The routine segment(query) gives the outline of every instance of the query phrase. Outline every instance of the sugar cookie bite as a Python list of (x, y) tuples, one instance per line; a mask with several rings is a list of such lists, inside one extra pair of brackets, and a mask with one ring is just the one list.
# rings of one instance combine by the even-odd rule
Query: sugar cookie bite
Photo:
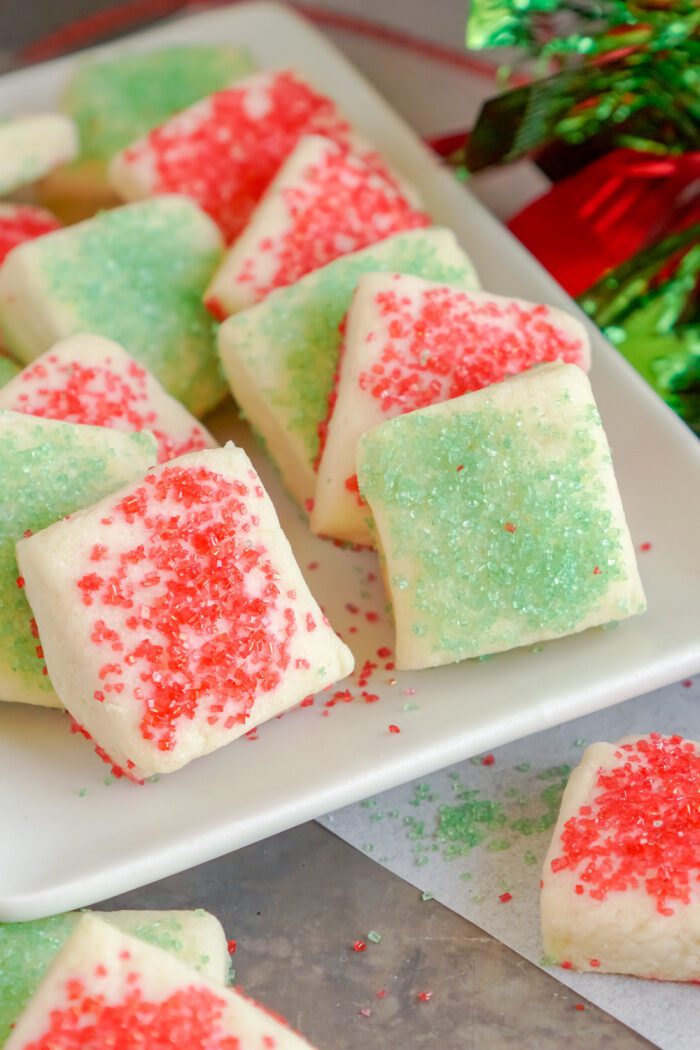
[(654, 734), (627, 737), (615, 744), (598, 742), (588, 747), (569, 780), (542, 873), (541, 916), (545, 952), (552, 962), (573, 970), (625, 974), (662, 980), (700, 982), (700, 744), (679, 737)]
[[(85, 913), (71, 912), (27, 922), (0, 923), (0, 1046), (4, 1044), (22, 1011), (30, 1001), (56, 956), (77, 927)], [(220, 922), (212, 915), (200, 909), (192, 911), (172, 910), (168, 911), (126, 910), (93, 913), (96, 917), (123, 932), (169, 952), (204, 977), (221, 985), (226, 982), (229, 970), (229, 957), (226, 938)]]
[(567, 635), (644, 612), (645, 599), (605, 436), (586, 374), (575, 364), (545, 364), (500, 383), (378, 424), (361, 437), (358, 444), (358, 488), (369, 505), (396, 624), (396, 663), (399, 668), (431, 667)]
[(173, 771), (231, 741), (351, 672), (353, 655), (332, 631), (304, 581), (270, 500), (244, 452), (230, 444), (224, 448), (193, 453), (161, 465), (89, 509), (18, 543), (17, 558), (42, 641), (44, 656), (56, 692), (86, 736), (93, 738), (99, 754), (132, 779)]
[(0, 322), (7, 349), (27, 364), (59, 340), (83, 331), (115, 340), (155, 375), (165, 388), (196, 416), (203, 415), (220, 401), (227, 390), (217, 360), (211, 320), (200, 300), (219, 260), (222, 246), (217, 227), (190, 199), (170, 195), (101, 213), (95, 218), (18, 246), (0, 268)]

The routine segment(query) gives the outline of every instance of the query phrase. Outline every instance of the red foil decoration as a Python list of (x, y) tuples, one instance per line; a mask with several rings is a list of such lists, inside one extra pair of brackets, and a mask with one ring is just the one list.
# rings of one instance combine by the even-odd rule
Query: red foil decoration
[(555, 184), (550, 191), (526, 207), (510, 221), (509, 228), (542, 263), (573, 298), (584, 292), (608, 270), (620, 264), (679, 224), (680, 212), (686, 209), (693, 194), (700, 192), (700, 152), (663, 156), (626, 149), (618, 149), (593, 162), (577, 173)]

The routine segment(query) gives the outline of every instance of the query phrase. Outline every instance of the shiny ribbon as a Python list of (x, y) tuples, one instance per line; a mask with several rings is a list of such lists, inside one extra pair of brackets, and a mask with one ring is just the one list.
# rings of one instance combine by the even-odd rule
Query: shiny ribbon
[(627, 149), (618, 149), (593, 162), (574, 175), (555, 184), (550, 191), (529, 205), (509, 222), (509, 227), (572, 296), (577, 296), (593, 285), (606, 271), (617, 266), (669, 232), (685, 224), (684, 215), (700, 195), (700, 151), (677, 154), (658, 155)]

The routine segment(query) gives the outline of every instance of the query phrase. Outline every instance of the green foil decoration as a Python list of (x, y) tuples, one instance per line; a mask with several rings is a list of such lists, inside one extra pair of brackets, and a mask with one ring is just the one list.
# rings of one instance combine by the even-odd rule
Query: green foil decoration
[(697, 30), (698, 0), (542, 0), (471, 0), (466, 32), (466, 47), (473, 50), (506, 47), (519, 47), (532, 56), (558, 56), (566, 59), (578, 55), (600, 54), (620, 46), (620, 34), (622, 30), (627, 44), (655, 38), (662, 48), (674, 46)]
[(698, 294), (700, 279), (700, 222), (666, 238), (609, 273), (579, 299), (580, 305), (602, 330), (607, 337), (671, 407), (700, 437), (700, 300)]
[(467, 31), (467, 44), (474, 49), (517, 45), (529, 56), (538, 56), (549, 75), (486, 101), (465, 148), (452, 158), (472, 171), (514, 161), (556, 141), (569, 146), (593, 145), (598, 152), (620, 146), (663, 152), (678, 152), (700, 148), (700, 4), (695, 0), (648, 0), (632, 3), (556, 0), (473, 0)]

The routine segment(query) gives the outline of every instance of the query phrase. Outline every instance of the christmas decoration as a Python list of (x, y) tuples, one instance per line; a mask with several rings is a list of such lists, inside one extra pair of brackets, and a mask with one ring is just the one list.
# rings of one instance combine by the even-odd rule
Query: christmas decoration
[(466, 40), (469, 48), (515, 47), (530, 64), (531, 80), (486, 102), (471, 133), (448, 156), (462, 174), (532, 156), (555, 182), (551, 190), (512, 219), (509, 226), (574, 297), (619, 350), (691, 427), (700, 434), (700, 25), (700, 2), (693, 0), (472, 0)]

